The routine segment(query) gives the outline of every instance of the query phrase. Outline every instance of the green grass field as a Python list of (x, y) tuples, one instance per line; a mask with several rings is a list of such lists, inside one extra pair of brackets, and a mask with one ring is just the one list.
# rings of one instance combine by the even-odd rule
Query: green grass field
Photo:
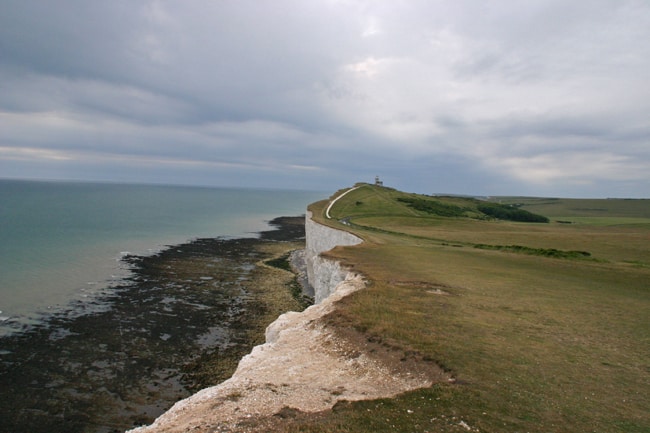
[[(325, 224), (352, 231), (365, 239), (362, 245), (336, 250), (336, 257), (368, 276), (369, 288), (342, 300), (337, 320), (391, 345), (423, 354), (454, 374), (457, 380), (402, 395), (394, 399), (341, 404), (320, 417), (299, 419), (285, 423), (285, 431), (332, 432), (466, 432), (650, 432), (650, 200), (591, 200), (500, 198), (531, 212), (547, 216), (551, 223), (524, 223), (489, 219), (478, 210), (478, 201), (455, 197), (417, 197), (438, 202), (421, 211), (398, 199), (417, 196), (366, 184), (339, 200), (331, 209), (331, 220), (324, 216), (327, 200), (310, 206), (315, 219)], [(557, 258), (542, 255), (547, 250), (589, 252), (589, 257)], [(443, 217), (431, 212), (453, 206), (462, 209), (463, 216)], [(477, 244), (519, 248), (501, 249), (476, 248)]]

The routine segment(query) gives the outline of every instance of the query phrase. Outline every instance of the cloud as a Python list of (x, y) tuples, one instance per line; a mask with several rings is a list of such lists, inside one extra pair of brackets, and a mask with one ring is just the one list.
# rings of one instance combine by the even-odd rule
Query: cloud
[(647, 84), (650, 69), (650, 5), (640, 0), (596, 0), (588, 4), (543, 0), (513, 3), (508, 1), (317, 1), (232, 2), (153, 0), (138, 2), (58, 1), (27, 0), (3, 4), (0, 27), (0, 176), (110, 178), (149, 181), (256, 186), (337, 188), (379, 174), (395, 186), (422, 192), (441, 191), (488, 194), (613, 195), (646, 196), (650, 186), (650, 88)]

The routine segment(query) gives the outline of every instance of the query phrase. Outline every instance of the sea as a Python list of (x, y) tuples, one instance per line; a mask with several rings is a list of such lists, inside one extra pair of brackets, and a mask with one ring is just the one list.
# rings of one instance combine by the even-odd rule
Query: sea
[(324, 192), (312, 191), (225, 188), (76, 182), (9, 180), (0, 180), (0, 337), (25, 330), (74, 305), (92, 300), (123, 280), (130, 272), (121, 259), (126, 255), (151, 255), (169, 246), (200, 238), (256, 237), (257, 233), (268, 228), (268, 222), (276, 217), (303, 215), (308, 204), (322, 198)]

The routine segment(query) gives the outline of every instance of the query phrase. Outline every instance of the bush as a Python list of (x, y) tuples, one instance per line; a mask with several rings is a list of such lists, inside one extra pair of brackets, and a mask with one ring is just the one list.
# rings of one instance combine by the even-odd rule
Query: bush
[(483, 204), (479, 204), (477, 208), (481, 212), (491, 217), (499, 219), (520, 222), (548, 223), (550, 221), (547, 217), (540, 215), (512, 206), (493, 203), (485, 203)]
[(580, 251), (572, 250), (568, 251), (551, 248), (552, 249), (540, 248), (534, 248), (518, 245), (497, 245), (475, 244), (473, 248), (481, 249), (502, 251), (542, 256), (547, 257), (567, 259), (582, 259), (591, 257), (591, 253), (584, 251)]
[(447, 217), (454, 217), (463, 216), (466, 210), (466, 209), (458, 206), (446, 204), (436, 200), (430, 200), (419, 198), (403, 198), (401, 197), (396, 200), (409, 204), (408, 206), (417, 210), (431, 214)]

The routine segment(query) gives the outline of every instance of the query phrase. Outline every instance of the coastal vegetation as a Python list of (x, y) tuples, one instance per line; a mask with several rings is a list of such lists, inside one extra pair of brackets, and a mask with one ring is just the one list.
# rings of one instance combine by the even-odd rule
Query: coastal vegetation
[(533, 213), (529, 211), (522, 209), (515, 205), (507, 205), (496, 203), (482, 203), (477, 206), (478, 210), (487, 215), (498, 219), (523, 222), (543, 223), (547, 223), (550, 221), (547, 217)]
[(463, 216), (468, 209), (451, 204), (447, 204), (439, 200), (435, 200), (423, 198), (405, 197), (398, 197), (397, 200), (407, 204), (414, 209), (431, 214), (441, 216), (454, 217)]
[(509, 245), (505, 246), (501, 245), (495, 245), (475, 244), (475, 248), (492, 250), (505, 251), (549, 257), (560, 258), (566, 258), (583, 259), (591, 256), (590, 252), (582, 251), (574, 251), (576, 250), (566, 251), (560, 250), (553, 248), (534, 248), (518, 245)]
[[(306, 295), (304, 290), (296, 275), (289, 281), (284, 283), (285, 284), (294, 300), (296, 301), (299, 306), (298, 310), (303, 310), (314, 303), (313, 297)], [(290, 258), (293, 251), (288, 251), (281, 255), (269, 260), (264, 261), (265, 265), (283, 270), (289, 273), (293, 273), (293, 269)]]
[[(549, 222), (549, 218), (520, 208), (519, 204), (505, 204), (476, 200), (478, 199), (464, 198), (418, 196), (411, 195), (409, 196), (398, 196), (395, 198), (398, 202), (405, 203), (410, 207), (426, 214), (447, 217), (467, 217), (481, 219), (488, 219), (492, 218), (511, 221), (545, 223)], [(356, 201), (357, 206), (364, 203), (361, 201)]]
[[(317, 222), (355, 233), (365, 240), (361, 245), (336, 249), (328, 255), (366, 275), (368, 287), (340, 301), (337, 311), (328, 317), (328, 325), (342, 330), (354, 328), (371, 341), (434, 361), (453, 376), (453, 380), (388, 399), (340, 403), (331, 410), (316, 414), (293, 412), (278, 419), (272, 430), (287, 432), (467, 432), (559, 432), (563, 431), (650, 432), (650, 297), (650, 200), (581, 200), (504, 197), (487, 200), (459, 197), (434, 197), (409, 194), (389, 188), (363, 184), (338, 201), (330, 210), (331, 219), (324, 215), (329, 201), (315, 202), (310, 208)], [(486, 218), (485, 207), (522, 210), (548, 218), (546, 224)]]

